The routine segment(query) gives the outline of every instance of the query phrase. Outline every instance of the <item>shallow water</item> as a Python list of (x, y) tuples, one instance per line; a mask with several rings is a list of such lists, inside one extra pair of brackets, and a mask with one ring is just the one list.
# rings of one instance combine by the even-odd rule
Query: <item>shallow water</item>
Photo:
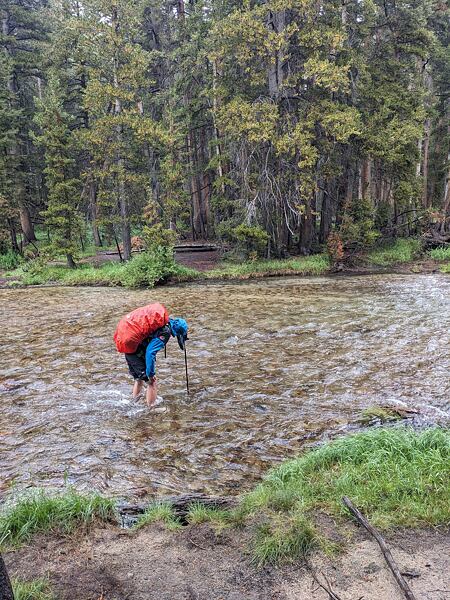
[[(153, 493), (196, 491), (235, 493), (250, 486), (271, 465), (304, 447), (356, 426), (363, 409), (375, 404), (401, 402), (439, 414), (448, 409), (450, 386), (450, 278), (437, 275), (380, 275), (363, 277), (274, 279), (247, 283), (188, 285), (144, 291), (98, 288), (42, 288), (18, 290), (0, 290), (2, 334), (0, 441), (1, 492), (33, 486), (61, 487), (68, 482), (81, 490), (98, 489), (116, 496), (138, 496)], [(183, 354), (172, 338), (166, 358), (159, 352), (157, 373), (164, 402), (154, 412), (130, 399), (131, 383), (123, 357), (116, 352), (111, 338), (119, 318), (131, 309), (155, 301), (162, 301), (173, 315), (185, 316), (192, 327), (188, 347), (191, 395), (186, 396)]]

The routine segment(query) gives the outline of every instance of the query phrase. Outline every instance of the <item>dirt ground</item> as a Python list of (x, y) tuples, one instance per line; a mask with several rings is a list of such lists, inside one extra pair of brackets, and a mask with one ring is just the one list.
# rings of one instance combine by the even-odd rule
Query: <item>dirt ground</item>
[[(26, 579), (48, 576), (60, 600), (327, 600), (331, 597), (314, 580), (303, 562), (278, 568), (273, 567), (259, 568), (252, 564), (248, 553), (249, 543), (248, 533), (232, 531), (217, 533), (208, 525), (192, 526), (178, 532), (169, 532), (156, 524), (135, 533), (111, 527), (95, 529), (86, 535), (79, 534), (73, 539), (58, 537), (34, 539), (34, 544), (4, 556), (11, 575)], [(403, 600), (404, 596), (387, 567), (378, 545), (364, 531), (356, 530), (346, 552), (332, 559), (320, 555), (312, 556), (309, 562), (321, 582), (332, 589), (340, 600)], [(408, 581), (418, 600), (446, 600), (450, 598), (450, 536), (448, 532), (428, 530), (400, 532), (386, 538), (401, 572), (409, 572)]]

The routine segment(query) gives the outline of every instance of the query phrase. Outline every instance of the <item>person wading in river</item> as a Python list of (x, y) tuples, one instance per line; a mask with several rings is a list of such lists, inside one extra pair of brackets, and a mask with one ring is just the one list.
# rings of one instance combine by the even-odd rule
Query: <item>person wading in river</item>
[(187, 323), (184, 319), (169, 317), (167, 310), (162, 304), (154, 303), (137, 309), (124, 316), (119, 322), (114, 335), (114, 341), (119, 352), (124, 354), (131, 376), (135, 379), (132, 393), (134, 398), (138, 397), (142, 390), (144, 382), (147, 382), (146, 400), (149, 407), (154, 406), (157, 398), (157, 386), (155, 373), (156, 361), (156, 354), (165, 346), (171, 337), (176, 337), (179, 345), (182, 350), (187, 339), (188, 327)]

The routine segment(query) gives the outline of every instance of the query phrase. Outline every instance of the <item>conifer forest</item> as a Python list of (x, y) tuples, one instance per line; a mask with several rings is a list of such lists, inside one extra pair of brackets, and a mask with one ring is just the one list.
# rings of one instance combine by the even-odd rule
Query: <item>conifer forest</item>
[(439, 243), (450, 240), (450, 125), (448, 7), (440, 0), (0, 0), (0, 251), (34, 255), (37, 229), (42, 233), (47, 256), (62, 256), (73, 268), (84, 245), (120, 245), (124, 261), (131, 257), (132, 239), (143, 231), (152, 239), (208, 240), (232, 246), (241, 243), (262, 258), (317, 253), (329, 246), (370, 246), (375, 240), (428, 234)]

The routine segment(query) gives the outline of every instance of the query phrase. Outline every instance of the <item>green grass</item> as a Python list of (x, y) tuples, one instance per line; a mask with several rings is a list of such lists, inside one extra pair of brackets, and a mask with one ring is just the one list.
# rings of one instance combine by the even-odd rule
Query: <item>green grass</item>
[(412, 238), (403, 238), (397, 240), (393, 243), (379, 249), (373, 250), (365, 255), (366, 260), (371, 264), (379, 266), (389, 266), (402, 263), (410, 262), (419, 256), (421, 252), (421, 244), (420, 240)]
[(172, 506), (170, 504), (163, 502), (157, 502), (150, 505), (138, 520), (134, 527), (135, 531), (143, 527), (156, 522), (163, 523), (168, 529), (173, 531), (181, 529), (182, 526), (176, 516)]
[(191, 524), (209, 523), (219, 528), (224, 527), (233, 522), (233, 514), (231, 511), (218, 509), (205, 506), (200, 503), (193, 503), (189, 508), (187, 516), (187, 521)]
[(5, 274), (9, 277), (17, 278), (22, 285), (28, 286), (55, 283), (70, 286), (121, 286), (129, 288), (152, 287), (157, 284), (167, 281), (176, 282), (182, 282), (203, 279), (246, 279), (259, 276), (294, 274), (301, 275), (319, 275), (325, 273), (329, 268), (329, 259), (324, 255), (317, 255), (306, 257), (283, 260), (265, 260), (226, 265), (202, 274), (195, 270), (158, 257), (153, 260), (143, 253), (126, 263), (109, 262), (97, 267), (92, 265), (80, 264), (75, 270), (61, 265), (47, 265), (37, 262), (26, 263)]
[(444, 273), (450, 273), (450, 263), (446, 263), (448, 264), (443, 265), (440, 269), (441, 272)]
[(42, 578), (27, 582), (21, 580), (15, 579), (12, 580), (13, 591), (15, 600), (56, 600), (55, 596), (51, 591), (49, 583), (46, 579)]
[(427, 256), (437, 261), (443, 261), (450, 260), (450, 246), (442, 246), (430, 250), (427, 252)]
[(323, 254), (311, 256), (287, 259), (273, 260), (266, 260), (252, 261), (236, 264), (223, 265), (206, 273), (207, 279), (243, 279), (260, 276), (293, 274), (304, 275), (320, 275), (324, 273), (329, 269), (330, 265), (328, 257)]
[(286, 462), (269, 472), (264, 481), (243, 499), (242, 506), (249, 520), (262, 519), (264, 526), (257, 531), (254, 542), (254, 557), (259, 563), (295, 557), (309, 548), (322, 543), (322, 537), (315, 527), (314, 516), (322, 512), (341, 518), (349, 516), (341, 500), (345, 494), (362, 510), (375, 526), (385, 529), (396, 526), (415, 527), (429, 525), (450, 525), (450, 431), (437, 428), (418, 433), (409, 428), (399, 427), (374, 430), (345, 437), (308, 452), (297, 458)]
[(315, 527), (309, 519), (300, 514), (296, 514), (288, 518), (277, 515), (272, 515), (270, 520), (260, 525), (256, 529), (256, 533), (253, 545), (253, 558), (259, 567), (266, 563), (270, 563), (274, 564), (287, 561), (292, 561), (307, 555), (312, 550), (320, 546), (321, 542)]
[(9, 270), (17, 268), (23, 260), (22, 257), (11, 250), (4, 254), (0, 254), (0, 270)]
[(42, 264), (38, 262), (25, 264), (5, 274), (9, 277), (19, 278), (20, 284), (28, 286), (55, 283), (70, 286), (121, 286), (129, 288), (152, 287), (156, 284), (167, 280), (180, 281), (191, 280), (200, 275), (195, 271), (174, 263), (157, 260), (153, 261), (146, 254), (142, 254), (127, 263), (109, 262), (97, 267), (92, 265), (80, 264), (75, 270), (61, 265)]
[(115, 519), (115, 502), (98, 494), (82, 495), (70, 489), (59, 495), (50, 495), (40, 489), (18, 499), (15, 503), (5, 506), (0, 514), (0, 544), (14, 547), (28, 540), (36, 533), (50, 531), (59, 531), (63, 533), (71, 533), (77, 526), (90, 524), (96, 520), (109, 521)]

